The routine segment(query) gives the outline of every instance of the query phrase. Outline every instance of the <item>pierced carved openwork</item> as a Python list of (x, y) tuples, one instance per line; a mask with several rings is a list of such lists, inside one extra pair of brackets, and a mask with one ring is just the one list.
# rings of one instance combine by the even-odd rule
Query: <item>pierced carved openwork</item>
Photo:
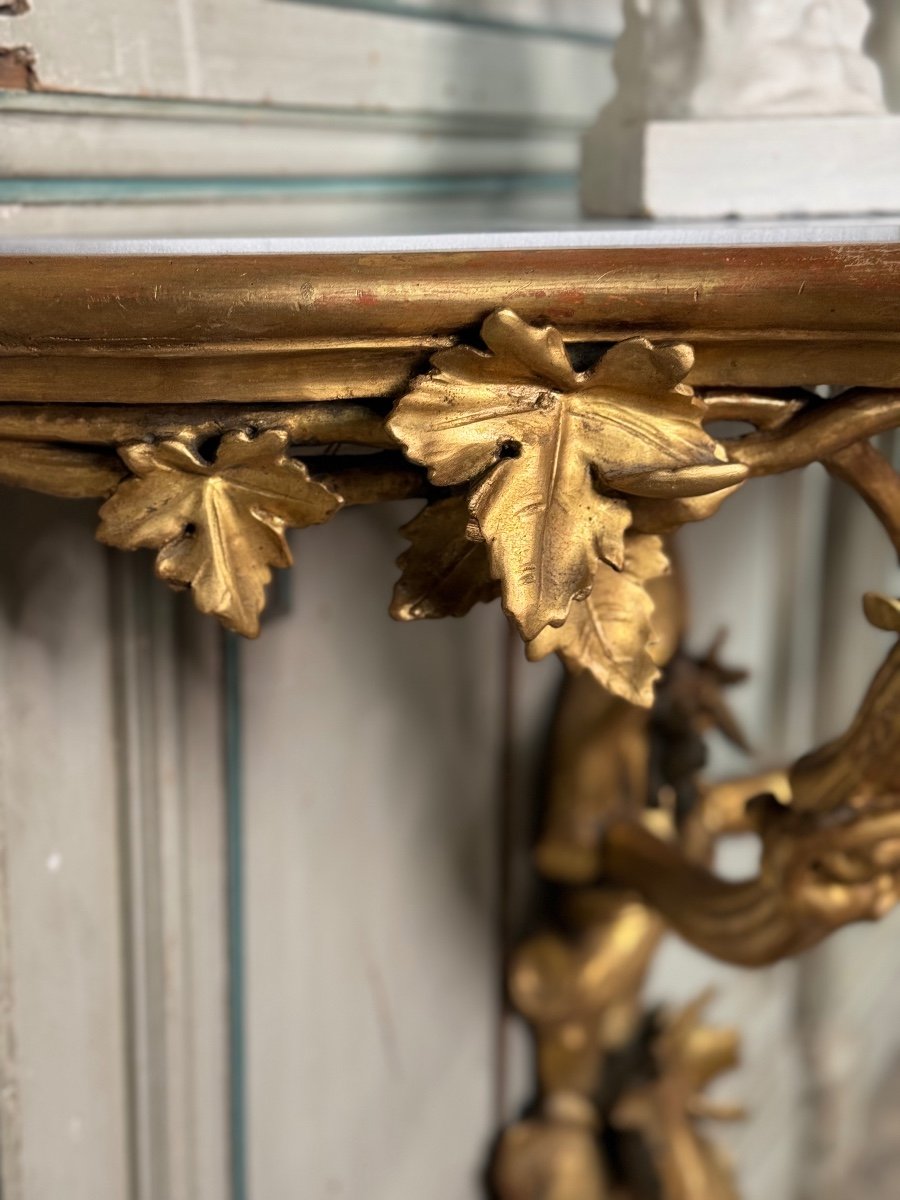
[[(155, 549), (157, 574), (238, 633), (257, 636), (271, 569), (291, 564), (285, 531), (339, 518), (343, 506), (419, 498), (425, 505), (401, 529), (407, 542), (389, 611), (398, 620), (461, 616), (478, 603), (499, 600), (532, 660), (556, 653), (572, 672), (559, 711), (536, 869), (556, 886), (540, 930), (517, 949), (509, 965), (509, 997), (535, 1032), (538, 1087), (535, 1107), (499, 1140), (491, 1175), (500, 1200), (730, 1200), (737, 1185), (697, 1119), (738, 1114), (705, 1098), (706, 1085), (737, 1062), (736, 1036), (703, 1025), (703, 1000), (676, 1014), (645, 1009), (643, 980), (662, 935), (671, 930), (718, 959), (753, 968), (798, 953), (850, 922), (878, 918), (900, 900), (900, 601), (868, 593), (864, 615), (894, 640), (847, 733), (783, 770), (712, 786), (702, 780), (703, 734), (713, 726), (742, 746), (725, 692), (745, 676), (714, 647), (700, 659), (685, 655), (681, 587), (673, 572), (669, 541), (682, 524), (705, 520), (754, 479), (819, 463), (857, 491), (900, 553), (900, 477), (870, 439), (900, 426), (899, 296), (871, 285), (900, 271), (895, 255), (796, 256), (812, 280), (808, 292), (769, 254), (716, 261), (695, 252), (691, 267), (607, 256), (591, 275), (583, 257), (558, 254), (551, 265), (410, 264), (355, 262), (351, 287), (327, 258), (309, 263), (304, 337), (261, 304), (254, 335), (206, 346), (193, 326), (175, 336), (180, 309), (106, 312), (102, 346), (86, 342), (93, 313), (78, 311), (65, 338), (47, 324), (46, 306), (11, 301), (0, 351), (0, 481), (62, 496), (101, 499), (99, 537), (112, 547)], [(758, 875), (742, 884), (721, 880), (711, 868), (716, 838), (735, 830), (755, 830), (763, 848)], [(400, 298), (425, 288), (423, 331)], [(743, 422), (750, 432), (716, 437), (714, 422)], [(156, 296), (167, 278), (149, 279), (128, 298)], [(209, 328), (223, 328), (235, 304), (209, 316)]]

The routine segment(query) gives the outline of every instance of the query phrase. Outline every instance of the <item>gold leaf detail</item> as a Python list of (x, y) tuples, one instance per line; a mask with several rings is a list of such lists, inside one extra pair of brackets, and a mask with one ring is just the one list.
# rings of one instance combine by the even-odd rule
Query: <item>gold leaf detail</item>
[(429, 504), (401, 529), (412, 545), (397, 559), (403, 573), (395, 586), (390, 612), (398, 620), (463, 616), (477, 603), (495, 599), (499, 593), (499, 584), (490, 577), (488, 558), (484, 544), (466, 537), (469, 515), (465, 496), (454, 496)]
[(324, 522), (343, 504), (342, 499), (325, 486), (310, 479), (304, 465), (288, 458), (288, 434), (280, 430), (269, 430), (254, 437), (244, 432), (227, 433), (222, 439), (214, 462), (206, 461), (189, 442), (176, 440), (132, 444), (119, 452), (132, 473), (101, 508), (98, 538), (107, 544), (128, 549), (157, 548), (157, 574), (175, 587), (190, 587), (199, 611), (215, 613), (227, 627), (248, 637), (256, 637), (272, 567), (287, 567), (292, 561), (284, 531), (287, 526), (301, 527)]
[(660, 673), (651, 651), (656, 640), (652, 622), (654, 601), (647, 589), (648, 582), (667, 573), (671, 567), (658, 536), (629, 534), (625, 540), (625, 563), (620, 573), (602, 563), (598, 568), (590, 595), (572, 605), (567, 619), (561, 627), (544, 629), (526, 648), (529, 659), (538, 660), (556, 651), (571, 669), (588, 671), (609, 691), (637, 705), (648, 706), (653, 703), (653, 686)]
[(562, 625), (572, 601), (590, 592), (598, 559), (620, 569), (624, 564), (624, 534), (630, 523), (629, 494), (665, 502), (678, 497), (703, 495), (741, 482), (747, 469), (728, 462), (723, 448), (702, 430), (703, 406), (681, 382), (693, 362), (692, 348), (684, 344), (655, 346), (641, 337), (617, 345), (589, 372), (577, 373), (569, 362), (561, 334), (551, 327), (534, 328), (506, 309), (487, 317), (481, 332), (489, 353), (462, 346), (435, 355), (431, 373), (418, 379), (395, 407), (387, 426), (413, 460), (427, 466), (433, 483), (445, 486), (474, 482), (468, 505), (488, 547), (492, 574), (500, 579), (504, 607), (528, 641), (548, 625)]

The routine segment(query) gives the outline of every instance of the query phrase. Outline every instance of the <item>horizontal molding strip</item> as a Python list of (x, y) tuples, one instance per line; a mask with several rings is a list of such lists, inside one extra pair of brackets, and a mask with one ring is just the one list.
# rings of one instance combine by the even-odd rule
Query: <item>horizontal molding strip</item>
[(433, 136), (443, 134), (477, 134), (527, 136), (532, 133), (583, 131), (584, 124), (570, 116), (535, 112), (507, 113), (488, 113), (460, 108), (451, 112), (405, 109), (377, 109), (282, 103), (266, 104), (242, 101), (208, 100), (160, 96), (111, 95), (103, 93), (53, 91), (39, 92), (0, 90), (0, 112), (27, 114), (34, 116), (86, 116), (119, 119), (182, 121), (295, 127), (321, 126), (335, 132), (350, 130), (421, 133)]
[[(0, 228), (9, 240), (0, 240), (0, 254), (4, 246), (41, 244), (49, 254), (74, 243), (80, 254), (88, 240), (101, 255), (117, 247), (119, 252), (134, 252), (135, 242), (151, 247), (175, 243), (177, 255), (199, 241), (217, 254), (233, 255), (236, 246), (258, 246), (263, 254), (276, 244), (315, 237), (320, 250), (332, 245), (341, 250), (362, 230), (379, 230), (382, 235), (409, 236), (413, 234), (428, 243), (453, 231), (528, 228), (565, 228), (577, 223), (579, 216), (577, 197), (571, 188), (521, 187), (510, 190), (453, 191), (421, 190), (411, 195), (387, 191), (287, 192), (276, 197), (231, 196), (209, 197), (199, 201), (183, 198), (154, 199), (136, 196), (124, 202), (42, 200), (41, 204), (0, 203)], [(366, 238), (356, 244), (364, 249)]]
[[(61, 339), (93, 340), (100, 345), (132, 340), (190, 343), (242, 339), (329, 339), (329, 345), (379, 339), (453, 336), (501, 304), (512, 307), (526, 319), (551, 321), (566, 331), (645, 329), (691, 336), (693, 332), (771, 331), (772, 303), (785, 306), (779, 329), (822, 333), (896, 334), (900, 329), (900, 247), (891, 244), (778, 246), (611, 248), (577, 245), (589, 235), (572, 232), (575, 247), (448, 250), (425, 243), (420, 251), (378, 252), (316, 253), (314, 238), (307, 253), (113, 254), (5, 255), (0, 251), (0, 343), (33, 347)], [(543, 236), (564, 240), (564, 233)]]
[[(436, 337), (410, 335), (363, 338), (307, 338), (212, 340), (202, 342), (133, 340), (105, 341), (60, 338), (27, 347), (30, 359), (38, 349), (41, 357), (174, 360), (229, 356), (311, 356), (326, 352), (434, 351), (452, 346), (457, 340), (449, 336)], [(676, 340), (689, 340), (707, 347), (713, 352), (745, 344), (776, 344), (769, 329), (754, 328), (729, 331), (690, 328), (666, 330), (666, 336)], [(628, 328), (595, 326), (587, 328), (576, 327), (560, 331), (566, 343), (576, 349), (598, 342), (614, 342), (626, 337), (651, 337), (659, 335), (657, 329), (637, 326)], [(842, 330), (826, 332), (797, 329), (780, 332), (777, 341), (810, 346), (820, 342), (859, 343), (860, 334)], [(866, 333), (866, 345), (871, 348), (890, 347), (900, 340), (900, 333), (882, 330)], [(23, 357), (23, 345), (0, 343), (0, 362)]]
[(214, 195), (279, 194), (286, 188), (361, 186), (417, 186), (418, 180), (447, 187), (459, 177), (485, 177), (488, 187), (512, 177), (562, 177), (570, 187), (580, 164), (580, 127), (577, 122), (524, 117), (353, 112), (109, 98), (0, 93), (0, 116), (4, 134), (0, 150), (0, 202), (45, 202), (45, 189), (65, 180), (73, 200), (115, 200), (132, 198), (134, 186), (156, 196), (204, 198)]
[(618, 32), (609, 14), (612, 6), (607, 6), (607, 13), (597, 13), (595, 0), (593, 13), (589, 4), (567, 5), (557, 21), (530, 19), (510, 14), (500, 15), (501, 9), (483, 4), (479, 12), (474, 6), (468, 11), (437, 4), (406, 2), (402, 0), (302, 0), (308, 5), (396, 17), (409, 20), (430, 21), (462, 28), (489, 30), (513, 35), (566, 40), (613, 47)]
[(502, 196), (523, 191), (571, 192), (576, 177), (568, 172), (534, 173), (511, 172), (491, 175), (388, 175), (307, 177), (243, 177), (176, 178), (138, 176), (131, 178), (0, 178), (0, 204), (119, 203), (142, 202), (189, 202), (231, 200), (303, 199), (330, 196), (338, 198), (364, 196), (391, 199), (443, 196)]
[[(273, 403), (370, 399), (393, 395), (425, 364), (434, 348), (473, 331), (492, 308), (511, 307), (531, 322), (556, 324), (569, 341), (608, 342), (640, 333), (656, 339), (684, 338), (695, 344), (696, 359), (690, 382), (740, 386), (846, 384), (850, 372), (858, 385), (895, 386), (900, 382), (900, 249), (892, 245), (835, 247), (636, 250), (527, 250), (494, 252), (116, 257), (0, 257), (0, 401), (32, 403)], [(771, 311), (782, 313), (778, 333), (771, 328)]]

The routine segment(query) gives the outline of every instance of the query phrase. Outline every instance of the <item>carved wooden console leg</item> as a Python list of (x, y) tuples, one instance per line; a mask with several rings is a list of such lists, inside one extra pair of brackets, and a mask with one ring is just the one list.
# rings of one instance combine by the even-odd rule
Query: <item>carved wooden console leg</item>
[[(570, 680), (557, 713), (542, 831), (533, 855), (538, 871), (557, 886), (539, 932), (520, 946), (508, 967), (511, 1002), (533, 1028), (539, 1096), (532, 1111), (505, 1132), (496, 1151), (492, 1179), (500, 1200), (579, 1200), (597, 1197), (727, 1200), (738, 1195), (729, 1167), (696, 1125), (697, 1118), (739, 1115), (704, 1099), (703, 1085), (737, 1062), (737, 1034), (702, 1025), (703, 998), (680, 1014), (648, 1011), (641, 998), (644, 977), (662, 936), (670, 930), (722, 961), (754, 968), (799, 953), (848, 923), (885, 916), (900, 896), (900, 601), (868, 593), (863, 600), (867, 620), (895, 637), (847, 732), (783, 770), (709, 787), (702, 780), (704, 733), (715, 725), (739, 747), (744, 741), (727, 705), (726, 689), (746, 674), (721, 662), (719, 646), (697, 660), (681, 652), (680, 591), (653, 572), (643, 581), (660, 677), (650, 710), (610, 693), (596, 674)], [(758, 432), (721, 444), (729, 461), (744, 463), (750, 477), (820, 461), (858, 491), (898, 547), (900, 477), (868, 441), (851, 438), (850, 429), (874, 432), (897, 403), (893, 395), (858, 392), (828, 402), (811, 395), (744, 395), (718, 391), (705, 396), (705, 414), (751, 422)], [(709, 868), (716, 837), (736, 831), (756, 831), (763, 846), (758, 876), (742, 883), (723, 881)], [(678, 501), (651, 528), (668, 531), (684, 513)], [(647, 521), (647, 510), (633, 501), (635, 523)], [(637, 603), (630, 628), (646, 618)]]
[(584, 674), (568, 682), (557, 716), (551, 753), (549, 789), (535, 859), (541, 874), (557, 885), (552, 909), (544, 913), (545, 928), (518, 948), (508, 971), (511, 1000), (535, 1031), (539, 1096), (535, 1110), (503, 1135), (494, 1161), (493, 1180), (500, 1200), (575, 1200), (610, 1197), (723, 1200), (737, 1195), (726, 1164), (695, 1123), (700, 1116), (729, 1119), (738, 1115), (733, 1108), (710, 1104), (703, 1095), (705, 1084), (737, 1063), (737, 1034), (703, 1025), (704, 997), (678, 1014), (653, 1011), (641, 999), (645, 976), (668, 925), (658, 906), (600, 868), (615, 824), (638, 829), (687, 868), (700, 871), (709, 856), (722, 811), (736, 813), (730, 787), (725, 805), (698, 778), (705, 759), (703, 733), (715, 725), (734, 741), (743, 741), (727, 706), (725, 690), (745, 674), (722, 664), (715, 652), (695, 661), (676, 649), (681, 630), (677, 589), (658, 597), (657, 618), (667, 624), (668, 653), (653, 710), (641, 709), (615, 698)]

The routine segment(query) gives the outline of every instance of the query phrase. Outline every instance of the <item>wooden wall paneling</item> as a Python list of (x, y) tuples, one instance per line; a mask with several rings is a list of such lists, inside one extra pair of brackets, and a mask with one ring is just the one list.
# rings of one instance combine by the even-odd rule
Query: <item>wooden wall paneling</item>
[[(711, 771), (720, 778), (778, 764), (810, 747), (816, 718), (818, 629), (828, 482), (820, 471), (758, 481), (754, 489), (739, 493), (702, 527), (686, 527), (679, 536), (680, 553), (688, 581), (690, 645), (704, 651), (720, 628), (730, 630), (722, 657), (751, 670), (750, 682), (733, 690), (729, 698), (755, 751), (750, 759), (711, 736)], [(736, 1162), (744, 1200), (793, 1199), (805, 1171), (806, 1067), (798, 1034), (798, 965), (791, 961), (763, 971), (740, 970), (719, 964), (672, 937), (667, 939), (651, 974), (650, 995), (665, 1004), (686, 1002), (711, 985), (716, 993), (709, 1011), (712, 1022), (739, 1027), (743, 1037), (742, 1068), (717, 1083), (717, 1094), (746, 1105), (748, 1120), (714, 1130)], [(721, 846), (716, 868), (734, 878), (751, 874), (759, 851), (754, 838), (734, 838)]]
[(180, 699), (175, 713), (181, 728), (180, 761), (180, 808), (172, 811), (173, 823), (178, 820), (178, 848), (173, 865), (182, 880), (181, 905), (172, 923), (180, 934), (180, 962), (185, 974), (180, 1049), (185, 1061), (179, 1077), (182, 1097), (181, 1110), (188, 1112), (187, 1128), (182, 1136), (182, 1192), (187, 1200), (233, 1200), (229, 1116), (235, 1082), (230, 1054), (229, 941), (227, 791), (226, 717), (223, 711), (223, 631), (195, 610), (187, 596), (181, 596), (175, 622), (175, 647)]
[(398, 189), (373, 188), (368, 192), (337, 188), (317, 193), (311, 189), (272, 191), (253, 198), (243, 196), (240, 188), (213, 188), (205, 195), (185, 196), (172, 187), (144, 182), (139, 190), (126, 195), (120, 187), (104, 188), (99, 180), (71, 186), (67, 181), (51, 181), (52, 196), (40, 185), (45, 181), (16, 185), (11, 195), (0, 179), (0, 232), (12, 236), (170, 237), (181, 236), (268, 236), (356, 234), (372, 228), (388, 234), (451, 232), (476, 228), (491, 229), (564, 227), (577, 221), (577, 201), (568, 188), (531, 186), (526, 182), (474, 184), (469, 188)]
[(94, 0), (89, 4), (39, 6), (19, 17), (0, 17), (0, 46), (31, 46), (39, 90), (326, 108), (408, 112), (505, 114), (513, 117), (588, 123), (610, 85), (610, 46), (591, 42), (519, 34), (402, 17), (273, 0), (164, 0), (150, 6), (113, 0)]
[(232, 1191), (230, 1125), (233, 1081), (230, 1051), (230, 938), (226, 775), (227, 759), (222, 630), (194, 610), (188, 598), (181, 597), (175, 627), (179, 693), (176, 712), (181, 731), (178, 807), (170, 810), (170, 839), (179, 846), (171, 868), (182, 880), (181, 907), (173, 912), (172, 923), (179, 938), (178, 952), (184, 977), (177, 1053), (184, 1057), (180, 1070), (181, 1110), (189, 1118), (182, 1139), (181, 1194), (175, 1192), (175, 1200), (237, 1200)]
[(8, 92), (0, 94), (0, 116), (4, 133), (0, 156), (0, 176), (33, 179), (111, 177), (117, 180), (154, 178), (195, 181), (233, 178), (331, 180), (395, 179), (457, 175), (498, 177), (523, 172), (575, 175), (580, 160), (577, 132), (565, 124), (537, 124), (507, 117), (386, 115), (364, 111), (319, 113), (245, 105), (238, 106)]
[(498, 954), (496, 808), (499, 769), (500, 695), (506, 629), (495, 606), (456, 622), (393, 624), (385, 612), (396, 573), (390, 561), (403, 544), (395, 531), (410, 508), (396, 507), (343, 513), (325, 530), (305, 530), (293, 541), (297, 564), (289, 579), (284, 613), (270, 618), (259, 642), (240, 646), (242, 708), (247, 1092), (249, 1196), (264, 1200), (296, 1195), (394, 1200), (421, 1195), (446, 1200), (479, 1196), (478, 1178), (494, 1124)]
[(410, 17), (417, 16), (464, 24), (486, 24), (551, 33), (558, 36), (593, 37), (615, 37), (622, 27), (622, 0), (594, 0), (588, 5), (582, 0), (311, 0), (325, 7), (392, 12)]
[[(538, 885), (532, 856), (543, 800), (541, 780), (554, 707), (563, 681), (563, 668), (556, 656), (534, 663), (526, 661), (520, 639), (515, 634), (511, 639), (510, 671), (509, 742), (508, 817), (503, 851), (507, 861), (504, 873), (506, 896), (506, 954), (535, 929), (535, 902)], [(498, 1126), (516, 1120), (535, 1096), (533, 1039), (526, 1023), (514, 1012), (505, 1011), (502, 1033)]]
[(2, 1194), (5, 1200), (38, 1200), (58, 1195), (87, 1200), (221, 1200), (228, 1195), (227, 946), (220, 692), (216, 685), (219, 634), (154, 580), (146, 557), (112, 556), (94, 541), (92, 506), (78, 507), (32, 495), (9, 494), (2, 533), (3, 625), (0, 637), (0, 817), (4, 853), (0, 865), (0, 965)]
[(106, 551), (93, 540), (91, 508), (10, 491), (3, 496), (5, 517), (0, 528), (0, 676), (0, 816), (3, 844), (0, 885), (3, 960), (0, 1008), (2, 1056), (2, 1192), (5, 1200), (37, 1200), (64, 1195), (69, 1200), (120, 1200), (129, 1194), (128, 1116), (118, 798), (114, 729), (115, 706)]
[(132, 1200), (222, 1200), (229, 1195), (228, 943), (221, 634), (182, 597), (176, 597), (154, 579), (150, 555), (118, 555), (113, 559), (114, 639), (117, 690), (116, 705), (128, 970), (128, 1034), (134, 1167)]
[[(807, 1117), (804, 1141), (807, 1165), (800, 1200), (844, 1200), (884, 1146), (869, 1147), (873, 1122), (886, 1119), (879, 1111), (885, 1086), (900, 1067), (900, 1035), (894, 1017), (900, 995), (900, 923), (895, 915), (880, 924), (852, 926), (800, 960), (800, 1008), (797, 1037), (807, 1063)], [(864, 690), (886, 651), (888, 638), (867, 625), (861, 613), (861, 591), (868, 589), (895, 595), (900, 591), (900, 576), (895, 555), (874, 518), (850, 490), (835, 484), (827, 508), (829, 534), (820, 585), (824, 612), (821, 634), (817, 721), (819, 741), (832, 736), (847, 725)], [(895, 1097), (892, 1110), (896, 1121), (898, 1109)]]
[[(612, 44), (454, 22), (282, 0), (170, 0), (151, 6), (96, 0), (49, 10), (40, 5), (17, 17), (0, 17), (0, 44), (31, 47), (39, 88), (0, 92), (0, 114), (5, 134), (0, 152), (0, 233), (145, 235), (338, 233), (360, 231), (380, 212), (379, 227), (400, 232), (412, 226), (428, 231), (478, 227), (567, 225), (578, 218), (573, 182), (579, 162), (579, 135), (613, 91)], [(529, 24), (537, 8), (527, 3), (509, 11)], [(603, 4), (601, 21), (614, 25), (619, 4)], [(542, 6), (549, 24), (562, 18), (553, 4)]]

